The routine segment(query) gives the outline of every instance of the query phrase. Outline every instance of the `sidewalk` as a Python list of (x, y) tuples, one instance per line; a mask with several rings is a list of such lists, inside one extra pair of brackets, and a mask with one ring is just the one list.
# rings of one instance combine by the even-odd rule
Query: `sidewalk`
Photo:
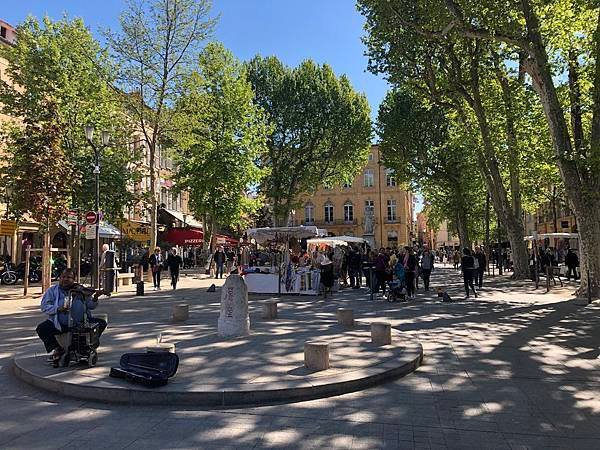
[[(37, 341), (33, 329), (40, 318), (37, 301), (0, 302), (0, 400), (6, 413), (0, 416), (0, 448), (8, 448), (200, 448), (204, 449), (253, 448), (449, 448), (453, 449), (522, 448), (600, 448), (600, 305), (572, 299), (573, 285), (546, 293), (542, 287), (535, 292), (531, 283), (513, 282), (506, 277), (486, 278), (480, 297), (449, 304), (439, 302), (434, 290), (439, 286), (447, 288), (453, 298), (463, 298), (462, 280), (455, 271), (441, 267), (432, 274), (432, 292), (418, 291), (416, 302), (391, 304), (381, 300), (369, 301), (366, 289), (344, 290), (330, 299), (307, 297), (284, 297), (308, 323), (334, 316), (337, 307), (352, 307), (357, 318), (390, 320), (396, 329), (423, 344), (425, 359), (419, 370), (405, 378), (363, 391), (325, 399), (266, 407), (211, 411), (177, 407), (126, 407), (74, 400), (36, 390), (15, 380), (6, 370), (13, 349)], [(218, 311), (219, 291), (211, 296), (205, 293), (211, 279), (182, 281), (190, 284), (174, 293), (152, 293), (140, 299), (123, 294), (107, 303), (112, 306), (111, 320), (119, 320), (119, 310), (125, 315), (133, 308), (146, 308), (151, 321), (158, 302), (193, 298), (207, 317), (202, 326), (214, 328)], [(250, 296), (251, 309), (259, 297)]]

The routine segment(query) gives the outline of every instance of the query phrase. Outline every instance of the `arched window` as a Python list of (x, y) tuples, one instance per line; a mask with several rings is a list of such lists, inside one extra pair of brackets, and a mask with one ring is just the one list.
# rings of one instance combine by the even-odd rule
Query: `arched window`
[(307, 203), (304, 208), (305, 215), (305, 219), (303, 223), (311, 225), (314, 224), (314, 205), (311, 203)]
[(388, 231), (387, 235), (388, 245), (390, 247), (397, 247), (398, 243), (398, 233), (395, 231)]
[(334, 207), (332, 203), (329, 202), (324, 205), (324, 219), (326, 223), (333, 223), (334, 219)]
[(352, 223), (354, 219), (353, 212), (353, 204), (349, 201), (347, 201), (344, 205), (344, 222), (348, 223)]

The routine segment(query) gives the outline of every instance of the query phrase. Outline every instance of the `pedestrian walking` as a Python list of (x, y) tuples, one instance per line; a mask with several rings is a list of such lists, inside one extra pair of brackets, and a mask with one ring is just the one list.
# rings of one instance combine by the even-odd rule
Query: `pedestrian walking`
[(172, 248), (171, 252), (168, 256), (166, 262), (166, 266), (168, 267), (171, 277), (171, 285), (173, 289), (175, 289), (178, 281), (180, 268), (183, 263), (182, 258), (177, 253), (177, 248)]
[(467, 299), (469, 296), (469, 287), (471, 288), (475, 297), (477, 298), (477, 293), (475, 287), (473, 283), (474, 271), (475, 258), (471, 254), (471, 250), (467, 248), (463, 248), (463, 256), (461, 260), (461, 268), (463, 276), (464, 286)]
[(213, 259), (215, 263), (216, 269), (215, 274), (215, 278), (223, 278), (224, 265), (227, 260), (227, 258), (222, 246), (219, 246), (213, 256)]
[(484, 273), (487, 266), (487, 260), (485, 254), (480, 246), (475, 246), (475, 253), (474, 257), (476, 258), (478, 267), (475, 271), (475, 285), (480, 289), (482, 288), (483, 280)]
[(567, 267), (567, 280), (570, 280), (571, 274), (572, 272), (575, 282), (578, 278), (577, 273), (577, 269), (576, 269), (579, 264), (579, 259), (577, 255), (569, 247), (567, 254), (565, 258), (565, 263)]
[(352, 248), (348, 256), (348, 270), (351, 288), (356, 289), (360, 288), (361, 282), (361, 255), (354, 246)]
[(425, 291), (429, 291), (430, 281), (430, 276), (434, 268), (434, 257), (431, 253), (428, 248), (425, 248), (420, 264), (421, 268), (421, 275), (423, 280)]
[(160, 247), (156, 247), (153, 254), (150, 256), (149, 261), (152, 273), (154, 290), (160, 290), (161, 272), (163, 268), (164, 259), (163, 258)]
[(459, 265), (461, 261), (461, 257), (460, 254), (458, 250), (455, 250), (453, 255), (454, 269), (457, 270), (459, 269)]
[(405, 267), (405, 278), (407, 294), (408, 299), (415, 299), (415, 279), (417, 266), (418, 262), (412, 247), (406, 247), (407, 254), (406, 252), (404, 267)]
[(388, 268), (389, 260), (385, 252), (385, 248), (381, 247), (375, 261), (375, 269), (376, 281), (375, 292), (379, 292), (379, 289), (381, 289), (384, 296), (386, 292), (386, 273)]

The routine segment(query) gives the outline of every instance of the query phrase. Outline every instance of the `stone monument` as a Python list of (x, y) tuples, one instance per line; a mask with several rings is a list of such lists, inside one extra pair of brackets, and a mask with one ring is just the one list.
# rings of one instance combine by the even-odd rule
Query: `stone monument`
[(367, 242), (371, 248), (375, 248), (374, 231), (374, 209), (372, 206), (368, 206), (365, 208), (365, 212), (363, 224), (363, 237)]
[(218, 319), (218, 334), (223, 337), (248, 335), (250, 330), (250, 322), (248, 308), (248, 294), (247, 287), (243, 279), (240, 275), (234, 274), (228, 276), (222, 288), (221, 295), (221, 306), (220, 315)]

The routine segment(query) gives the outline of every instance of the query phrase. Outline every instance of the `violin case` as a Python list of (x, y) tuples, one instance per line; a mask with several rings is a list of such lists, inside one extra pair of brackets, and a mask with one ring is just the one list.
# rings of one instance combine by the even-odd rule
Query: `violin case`
[(110, 376), (116, 378), (120, 378), (149, 387), (159, 387), (168, 384), (168, 379), (175, 375), (179, 362), (178, 354), (166, 352), (158, 352), (156, 353), (127, 353), (122, 355), (120, 359), (120, 367), (113, 367), (110, 371)]

